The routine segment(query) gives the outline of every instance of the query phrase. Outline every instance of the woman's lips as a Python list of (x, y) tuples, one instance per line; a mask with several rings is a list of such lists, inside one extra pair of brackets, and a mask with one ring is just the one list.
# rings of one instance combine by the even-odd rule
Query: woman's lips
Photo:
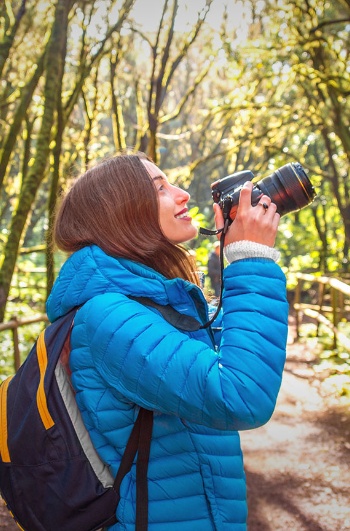
[(179, 212), (179, 213), (175, 215), (175, 218), (178, 219), (191, 220), (192, 218), (188, 215), (188, 211), (187, 209), (183, 209), (183, 210)]

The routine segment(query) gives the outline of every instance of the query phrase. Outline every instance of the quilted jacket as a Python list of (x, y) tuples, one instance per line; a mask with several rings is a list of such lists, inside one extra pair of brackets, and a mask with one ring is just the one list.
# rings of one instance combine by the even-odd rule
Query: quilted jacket
[[(130, 299), (126, 295), (145, 296), (205, 322), (207, 318), (207, 304), (199, 288), (180, 278), (169, 280), (152, 269), (134, 262), (109, 256), (96, 246), (89, 246), (73, 254), (63, 266), (47, 303), (48, 316), (52, 322), (75, 306), (83, 304), (76, 316), (72, 333), (70, 362), (73, 382), (84, 421), (98, 452), (115, 475), (140, 405), (154, 411), (154, 424), (148, 473), (149, 495), (149, 531), (242, 531), (246, 529), (247, 510), (245, 477), (238, 430), (252, 429), (264, 425), (272, 415), (280, 386), (285, 357), (288, 309), (285, 290), (285, 279), (280, 267), (270, 260), (250, 259), (236, 261), (225, 268), (221, 342), (215, 349), (211, 332), (206, 329), (183, 333), (166, 322), (158, 312)], [(121, 500), (116, 511), (119, 523), (111, 527), (112, 531), (135, 530), (135, 471), (134, 466), (121, 484)]]

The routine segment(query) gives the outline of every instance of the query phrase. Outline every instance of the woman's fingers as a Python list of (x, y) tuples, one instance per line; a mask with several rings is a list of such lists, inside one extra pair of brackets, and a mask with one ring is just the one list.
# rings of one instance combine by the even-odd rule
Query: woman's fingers
[(253, 207), (251, 203), (251, 196), (253, 185), (250, 181), (243, 185), (240, 195), (240, 198), (236, 216), (228, 231), (226, 238), (226, 243), (242, 240), (248, 240), (270, 246), (274, 245), (278, 227), (280, 216), (277, 212), (277, 206), (272, 202), (270, 197), (266, 195), (261, 196), (257, 205)]
[(215, 225), (217, 230), (222, 229), (224, 225), (224, 220), (222, 211), (219, 205), (220, 204), (214, 203), (213, 205), (214, 213), (214, 217)]
[(252, 207), (251, 202), (251, 196), (253, 187), (253, 183), (250, 181), (248, 181), (243, 184), (240, 194), (239, 199), (238, 209), (243, 213), (248, 210)]
[[(270, 246), (274, 245), (280, 218), (280, 216), (277, 212), (277, 208), (276, 204), (272, 202), (270, 197), (266, 195), (261, 196), (257, 205), (252, 207), (252, 195), (253, 183), (248, 180), (242, 187), (240, 194), (239, 201), (235, 218), (229, 227), (225, 237), (226, 244), (241, 240), (248, 240)], [(214, 202), (214, 208), (215, 224), (217, 229), (221, 229), (224, 225), (224, 217), (220, 205)]]

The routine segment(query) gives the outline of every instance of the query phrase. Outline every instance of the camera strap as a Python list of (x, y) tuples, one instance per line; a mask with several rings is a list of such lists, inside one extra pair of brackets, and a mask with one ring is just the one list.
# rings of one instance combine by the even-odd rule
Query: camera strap
[(203, 227), (200, 227), (199, 230), (200, 234), (205, 235), (216, 235), (222, 232), (223, 232), (223, 228), (221, 229), (213, 230), (207, 229)]
[(224, 259), (224, 255), (225, 237), (230, 224), (230, 220), (228, 216), (226, 217), (224, 227), (220, 229), (214, 230), (205, 229), (201, 227), (200, 232), (201, 234), (210, 235), (216, 235), (222, 233), (220, 239), (220, 268), (221, 276), (220, 295), (218, 305), (216, 310), (214, 314), (209, 321), (199, 328), (208, 328), (214, 322), (218, 315), (220, 311), (222, 306), (223, 288), (223, 281)]

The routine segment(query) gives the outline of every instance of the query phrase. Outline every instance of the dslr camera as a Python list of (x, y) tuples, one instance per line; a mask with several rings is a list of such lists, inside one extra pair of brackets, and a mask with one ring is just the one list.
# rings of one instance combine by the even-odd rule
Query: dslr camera
[[(311, 182), (300, 163), (294, 162), (285, 165), (278, 169), (270, 175), (259, 181), (254, 186), (252, 192), (252, 206), (256, 206), (263, 194), (268, 195), (277, 206), (277, 212), (282, 216), (291, 212), (302, 209), (314, 200), (316, 193)], [(215, 182), (211, 185), (213, 201), (220, 205), (225, 219), (229, 219), (229, 224), (235, 219), (238, 205), (240, 192), (244, 183), (254, 179), (254, 174), (249, 171), (241, 171), (227, 176)]]

